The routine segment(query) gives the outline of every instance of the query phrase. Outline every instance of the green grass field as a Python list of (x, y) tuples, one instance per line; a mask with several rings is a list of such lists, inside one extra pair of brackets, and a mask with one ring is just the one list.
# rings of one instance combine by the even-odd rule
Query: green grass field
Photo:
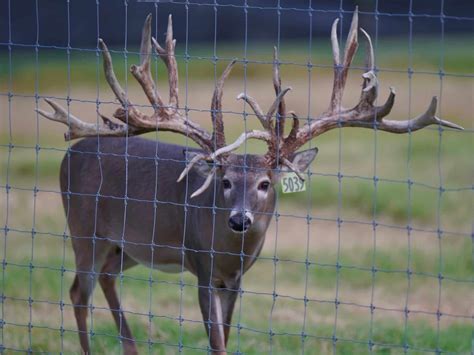
[[(377, 60), (380, 67), (394, 70), (380, 72), (382, 101), (389, 85), (397, 86), (398, 99), (391, 118), (404, 119), (423, 113), (432, 95), (440, 96), (440, 115), (469, 129), (461, 133), (446, 129), (440, 134), (436, 127), (409, 135), (396, 135), (359, 129), (334, 130), (311, 143), (320, 149), (305, 193), (279, 196), (278, 211), (282, 216), (272, 222), (261, 258), (244, 277), (243, 292), (237, 303), (228, 352), (258, 353), (361, 354), (371, 351), (383, 354), (468, 353), (472, 351), (474, 300), (472, 221), (474, 210), (472, 194), (473, 179), (472, 94), (473, 53), (464, 43), (470, 39), (447, 37), (441, 59), (438, 39), (416, 38), (411, 61), (406, 41), (379, 42)], [(96, 78), (99, 78), (100, 110), (109, 115), (115, 106), (93, 53), (72, 51), (70, 85), (67, 81), (67, 55), (40, 49), (38, 73), (34, 65), (34, 53), (13, 51), (12, 98), (0, 97), (0, 253), (3, 263), (0, 280), (3, 297), (0, 336), (7, 353), (19, 351), (80, 353), (75, 321), (68, 293), (74, 274), (74, 262), (64, 218), (58, 190), (58, 167), (68, 144), (61, 140), (65, 127), (39, 119), (34, 113), (34, 107), (48, 108), (33, 96), (37, 87), (39, 95), (63, 98), (69, 86), (72, 99), (71, 112), (89, 121), (95, 121)], [(141, 353), (174, 354), (182, 343), (184, 353), (206, 352), (207, 342), (197, 301), (196, 280), (190, 275), (171, 275), (139, 266), (124, 273), (118, 285), (124, 307)], [(224, 103), (228, 141), (235, 139), (244, 128), (258, 127), (254, 116), (242, 119), (243, 104), (234, 99), (239, 92), (247, 90), (266, 108), (273, 99), (270, 65), (248, 64), (246, 81), (240, 64), (226, 85)], [(303, 116), (315, 116), (326, 109), (333, 77), (329, 68), (315, 67), (309, 75), (305, 66), (283, 65), (282, 82), (294, 88), (288, 96), (288, 106)], [(213, 87), (214, 64), (209, 60), (194, 58), (213, 56), (210, 48), (190, 46), (191, 60), (186, 68), (180, 59), (181, 98), (191, 109), (192, 118), (209, 128), (209, 105)], [(97, 353), (116, 353), (121, 351), (116, 329), (101, 290), (95, 290), (89, 323), (93, 350)], [(286, 62), (307, 63), (307, 48), (300, 44), (283, 44), (280, 58)], [(346, 91), (345, 106), (356, 103), (360, 89), (360, 70), (352, 70)], [(315, 43), (312, 63), (324, 66), (330, 64), (329, 46)], [(249, 59), (271, 61), (271, 45), (249, 47)], [(8, 56), (0, 54), (0, 92), (7, 92), (9, 72)], [(242, 48), (221, 47), (217, 55), (223, 58), (242, 57)], [(138, 104), (146, 103), (129, 75), (129, 94)], [(125, 66), (119, 54), (115, 55), (118, 78), (124, 79)], [(458, 75), (441, 77), (418, 72), (437, 72), (442, 58), (445, 72)], [(183, 139), (160, 133), (158, 139), (184, 143)], [(250, 142), (247, 151), (263, 152), (262, 144)], [(410, 62), (415, 72), (410, 80), (406, 72)], [(159, 87), (166, 81), (160, 64)], [(218, 61), (217, 74), (227, 61)], [(313, 94), (308, 100), (308, 88)]]

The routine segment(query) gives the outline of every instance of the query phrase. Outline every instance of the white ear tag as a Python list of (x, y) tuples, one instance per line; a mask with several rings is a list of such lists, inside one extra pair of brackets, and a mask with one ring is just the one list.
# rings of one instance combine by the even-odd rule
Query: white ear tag
[(289, 172), (284, 174), (281, 180), (281, 185), (283, 194), (284, 193), (293, 193), (305, 191), (306, 189), (305, 181), (301, 180), (297, 175), (297, 174), (293, 172)]

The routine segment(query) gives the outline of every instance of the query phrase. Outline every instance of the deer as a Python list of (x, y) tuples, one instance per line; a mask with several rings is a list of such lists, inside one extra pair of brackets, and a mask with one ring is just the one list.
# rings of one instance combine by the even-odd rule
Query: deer
[[(164, 48), (151, 35), (151, 13), (146, 19), (143, 27), (140, 50), (140, 64), (131, 66), (130, 71), (142, 88), (153, 110), (151, 114), (144, 113), (132, 103), (116, 78), (110, 53), (104, 41), (99, 39), (106, 81), (120, 104), (113, 115), (116, 121), (98, 112), (103, 122), (89, 123), (78, 118), (52, 99), (44, 98), (54, 111), (37, 110), (38, 114), (48, 119), (67, 125), (66, 141), (83, 138), (67, 150), (60, 169), (61, 194), (75, 257), (76, 273), (70, 292), (81, 348), (84, 353), (90, 353), (87, 324), (90, 297), (98, 280), (118, 329), (124, 353), (136, 354), (137, 347), (114, 286), (118, 275), (138, 264), (167, 272), (189, 272), (197, 277), (199, 305), (209, 342), (208, 352), (225, 355), (236, 300), (241, 291), (241, 278), (257, 260), (264, 244), (265, 235), (274, 214), (277, 194), (276, 186), (285, 172), (294, 172), (303, 181), (318, 152), (317, 148), (300, 150), (306, 143), (330, 130), (348, 127), (372, 129), (399, 134), (413, 132), (434, 124), (459, 130), (463, 127), (436, 117), (437, 99), (433, 97), (426, 112), (410, 120), (385, 120), (394, 105), (396, 92), (391, 88), (387, 100), (380, 106), (375, 105), (378, 94), (378, 84), (371, 38), (365, 30), (358, 27), (358, 11), (356, 7), (353, 15), (342, 58), (338, 41), (338, 18), (332, 24), (331, 37), (334, 67), (334, 81), (328, 109), (316, 117), (303, 120), (293, 111), (287, 111), (285, 96), (292, 88), (282, 89), (278, 53), (275, 47), (273, 62), (273, 85), (276, 98), (265, 113), (255, 99), (245, 93), (236, 96), (251, 108), (263, 129), (246, 130), (231, 144), (226, 143), (222, 106), (224, 84), (237, 60), (231, 61), (216, 83), (211, 102), (212, 133), (204, 129), (180, 109), (178, 94), (178, 74), (171, 14), (169, 17)], [(357, 51), (359, 30), (365, 38), (367, 46), (360, 101), (350, 109), (342, 107), (342, 97), (351, 63)], [(158, 91), (149, 69), (153, 48), (168, 70), (169, 98), (167, 104)], [(185, 136), (197, 144), (198, 149), (136, 137), (146, 132), (167, 131)], [(236, 150), (250, 139), (265, 141), (268, 149), (265, 154), (236, 154)], [(291, 119), (289, 134), (284, 133), (286, 119)]]

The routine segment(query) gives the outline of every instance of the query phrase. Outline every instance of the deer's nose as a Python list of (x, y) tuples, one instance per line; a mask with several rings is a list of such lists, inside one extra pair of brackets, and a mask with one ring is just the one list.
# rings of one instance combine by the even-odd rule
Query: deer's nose
[(248, 230), (248, 229), (252, 223), (251, 218), (250, 218), (245, 214), (239, 213), (230, 217), (228, 222), (229, 226), (233, 231), (238, 232), (244, 232)]

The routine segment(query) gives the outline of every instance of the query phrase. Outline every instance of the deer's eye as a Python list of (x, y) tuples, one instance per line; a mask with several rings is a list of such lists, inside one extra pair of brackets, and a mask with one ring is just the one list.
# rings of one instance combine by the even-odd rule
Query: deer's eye
[(232, 186), (231, 182), (227, 179), (223, 179), (222, 182), (223, 188), (226, 189), (230, 189)]
[(270, 186), (270, 182), (268, 181), (265, 181), (261, 182), (258, 186), (258, 190), (264, 191), (268, 191), (268, 190)]

